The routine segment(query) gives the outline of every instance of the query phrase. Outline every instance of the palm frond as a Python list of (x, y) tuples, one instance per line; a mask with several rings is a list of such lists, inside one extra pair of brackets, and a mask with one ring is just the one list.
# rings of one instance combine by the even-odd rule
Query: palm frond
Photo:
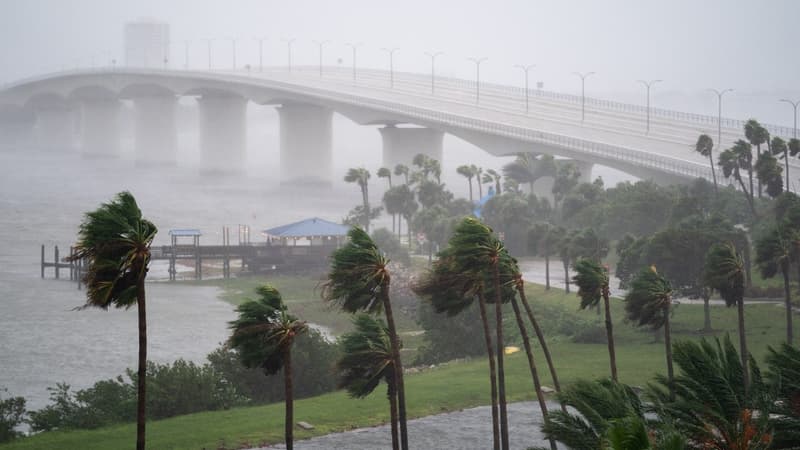
[(359, 227), (354, 227), (348, 232), (349, 242), (335, 251), (331, 257), (331, 268), (327, 276), (327, 280), (322, 287), (322, 299), (335, 303), (345, 311), (350, 312), (365, 311), (371, 313), (381, 312), (382, 304), (378, 297), (383, 286), (389, 282), (389, 275), (385, 268), (388, 261), (367, 233)]
[(583, 309), (596, 306), (602, 298), (604, 291), (608, 289), (609, 281), (608, 270), (592, 259), (581, 258), (573, 266), (576, 274), (573, 278), (573, 282), (577, 285), (579, 289), (577, 293), (581, 300), (580, 308)]

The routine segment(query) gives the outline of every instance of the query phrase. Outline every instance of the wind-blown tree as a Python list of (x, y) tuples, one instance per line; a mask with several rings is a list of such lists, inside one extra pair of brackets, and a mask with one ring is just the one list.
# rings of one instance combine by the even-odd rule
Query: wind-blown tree
[(756, 264), (764, 278), (772, 278), (780, 272), (783, 278), (786, 314), (786, 341), (789, 345), (793, 344), (792, 304), (791, 299), (790, 270), (792, 255), (792, 233), (798, 233), (781, 225), (775, 225), (756, 241)]
[(475, 174), (476, 184), (478, 188), (478, 199), (481, 199), (483, 196), (481, 179), (484, 171), (483, 168), (479, 167), (473, 165), (473, 166), (475, 170)]
[(558, 227), (551, 230), (556, 248), (564, 270), (565, 293), (570, 293), (570, 281), (569, 268), (572, 254), (572, 241), (576, 234), (575, 230), (569, 231), (562, 227)]
[[(477, 175), (477, 167), (473, 165), (462, 165), (456, 168), (457, 173), (467, 178), (469, 187), (469, 196), (470, 202), (474, 202), (473, 195), (473, 191), (472, 182), (473, 178)], [(478, 183), (480, 186), (480, 179), (478, 179)]]
[[(752, 148), (750, 144), (742, 140), (738, 140), (733, 147), (722, 152), (719, 156), (718, 163), (722, 169), (724, 178), (732, 177), (738, 182), (754, 216), (757, 216), (754, 204), (753, 185), (753, 177)], [(749, 180), (749, 189), (745, 186), (742, 175), (742, 171), (747, 171)]]
[(481, 180), (483, 184), (494, 183), (495, 187), (495, 195), (499, 195), (502, 191), (501, 186), (502, 175), (493, 169), (488, 169), (483, 175)]
[(632, 282), (630, 289), (624, 298), (625, 304), (626, 318), (640, 326), (646, 326), (655, 331), (663, 327), (666, 356), (668, 385), (671, 391), (674, 379), (670, 324), (672, 291), (672, 287), (668, 280), (658, 273), (654, 265), (649, 268), (643, 269)]
[(777, 136), (772, 138), (770, 148), (772, 155), (778, 156), (784, 160), (785, 164), (784, 168), (785, 174), (785, 190), (790, 192), (789, 166), (789, 148), (786, 142), (781, 138)]
[(775, 157), (766, 152), (759, 155), (755, 165), (756, 174), (759, 181), (759, 186), (765, 185), (767, 193), (771, 198), (775, 198), (783, 192), (783, 187), (782, 168)]
[(576, 260), (581, 257), (590, 259), (598, 263), (607, 256), (610, 249), (610, 244), (608, 239), (599, 236), (593, 228), (587, 228), (575, 232), (570, 244), (571, 259)]
[(231, 347), (237, 350), (243, 365), (249, 368), (261, 368), (267, 376), (274, 375), (283, 368), (285, 396), (285, 442), (287, 450), (293, 449), (293, 394), (291, 348), (297, 336), (307, 331), (307, 325), (289, 313), (277, 289), (270, 285), (262, 285), (257, 290), (259, 299), (246, 301), (237, 307), (238, 318), (230, 323), (232, 334), (229, 340)]
[[(756, 160), (760, 159), (762, 153), (760, 146), (765, 143), (769, 143), (769, 133), (756, 119), (750, 119), (745, 123), (744, 128), (745, 136), (751, 145), (756, 147), (757, 151), (756, 156)], [(758, 195), (760, 199), (762, 195), (762, 180), (758, 179)]]
[[(392, 189), (392, 173), (390, 169), (383, 167), (378, 169), (376, 175), (380, 178), (386, 178), (388, 183), (388, 189), (384, 193), (384, 202), (385, 204), (386, 193)], [(390, 212), (387, 205), (387, 213), (392, 215), (392, 230), (395, 231), (395, 226), (396, 212)]]
[[(400, 202), (400, 214), (406, 221), (408, 245), (410, 249), (412, 240), (411, 237), (412, 234), (411, 223), (412, 218), (420, 206), (415, 199), (413, 191), (406, 185), (402, 185), (399, 192)], [(398, 232), (400, 227), (398, 225)]]
[(409, 183), (409, 167), (403, 164), (397, 164), (395, 167), (393, 172), (395, 176), (401, 176), (401, 174), (404, 178), (404, 184), (408, 185)]
[(444, 205), (451, 201), (453, 197), (452, 193), (445, 189), (445, 185), (436, 181), (427, 179), (422, 179), (418, 184), (416, 189), (419, 202), (425, 210), (435, 205)]
[(514, 181), (519, 184), (529, 184), (529, 193), (533, 193), (533, 185), (540, 177), (549, 176), (555, 177), (557, 172), (557, 168), (553, 157), (549, 155), (543, 155), (538, 158), (533, 153), (518, 153), (515, 160), (503, 166), (502, 171), (505, 177)]
[(710, 248), (705, 258), (704, 275), (704, 281), (709, 288), (718, 291), (728, 307), (736, 305), (738, 314), (738, 331), (739, 335), (742, 375), (746, 391), (749, 384), (748, 355), (746, 342), (744, 308), (745, 270), (742, 258), (732, 243), (717, 243)]
[(774, 418), (772, 422), (774, 429), (774, 434), (772, 442), (773, 448), (794, 448), (800, 440), (800, 403), (796, 400), (800, 398), (800, 349), (783, 342), (777, 350), (770, 347), (766, 359), (769, 370), (766, 376), (769, 386), (773, 388), (775, 393), (775, 399), (771, 413)]
[(137, 378), (137, 450), (145, 449), (147, 336), (146, 323), (146, 302), (145, 281), (151, 254), (150, 247), (157, 232), (156, 226), (143, 217), (133, 195), (126, 191), (117, 194), (113, 200), (86, 214), (78, 232), (78, 239), (71, 260), (86, 260), (86, 272), (85, 277), (87, 301), (83, 308), (96, 307), (107, 309), (111, 306), (118, 308), (129, 308), (136, 304), (138, 313), (139, 350)]
[(415, 155), (412, 161), (413, 165), (418, 167), (422, 180), (428, 180), (429, 176), (433, 176), (437, 184), (441, 184), (441, 166), (439, 161), (424, 154), (420, 153)]
[(695, 151), (705, 157), (709, 158), (714, 186), (716, 191), (719, 188), (717, 183), (715, 165), (713, 157), (713, 150), (714, 144), (713, 140), (709, 135), (705, 134), (701, 134), (698, 139), (695, 145)]
[(577, 261), (573, 266), (576, 274), (573, 280), (578, 288), (578, 295), (581, 300), (580, 309), (586, 309), (592, 307), (597, 307), (602, 299), (604, 305), (605, 317), (605, 323), (607, 338), (611, 376), (614, 381), (618, 381), (612, 320), (611, 315), (610, 304), (609, 276), (607, 267), (601, 266), (599, 262), (584, 258)]
[(350, 313), (361, 312), (376, 314), (384, 311), (392, 346), (392, 355), (395, 372), (401, 443), (403, 450), (408, 450), (405, 397), (402, 362), (400, 356), (400, 344), (395, 325), (392, 307), (389, 295), (391, 277), (387, 267), (389, 262), (364, 230), (354, 226), (348, 233), (349, 242), (331, 255), (331, 267), (322, 288), (322, 298), (337, 305), (343, 310)]
[(367, 218), (362, 224), (368, 233), (369, 230), (369, 199), (368, 182), (371, 176), (370, 172), (366, 169), (362, 168), (350, 168), (344, 178), (344, 181), (350, 183), (356, 183), (359, 187), (361, 191), (363, 208), (365, 212), (364, 216)]
[(387, 383), (387, 395), (390, 405), (392, 448), (396, 450), (400, 449), (400, 443), (398, 435), (398, 417), (396, 375), (392, 347), (392, 340), (388, 329), (382, 321), (365, 314), (358, 314), (354, 320), (355, 330), (340, 337), (342, 355), (336, 366), (340, 375), (339, 388), (345, 388), (350, 396), (356, 398), (363, 398), (372, 393), (382, 380)]
[(581, 173), (577, 166), (573, 162), (569, 161), (567, 162), (562, 162), (558, 164), (551, 192), (553, 195), (553, 209), (557, 210), (559, 209), (559, 205), (570, 192), (579, 184), (579, 180)]
[(550, 256), (556, 252), (557, 240), (558, 236), (554, 232), (554, 226), (546, 222), (540, 222), (535, 224), (528, 230), (528, 250), (530, 254), (541, 256), (545, 258), (545, 276), (546, 282), (545, 289), (550, 290)]

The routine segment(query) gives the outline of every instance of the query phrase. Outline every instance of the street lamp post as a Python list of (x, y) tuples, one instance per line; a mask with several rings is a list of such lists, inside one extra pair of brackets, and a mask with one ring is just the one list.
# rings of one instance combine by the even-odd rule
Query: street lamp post
[(185, 55), (184, 68), (186, 70), (188, 70), (189, 64), (189, 49), (190, 41), (186, 40), (185, 42), (184, 40), (184, 57)]
[(235, 38), (228, 38), (231, 42), (232, 46), (232, 69), (235, 70), (237, 66), (236, 61), (236, 45), (237, 39)]
[(314, 40), (313, 42), (318, 45), (319, 49), (319, 76), (322, 77), (323, 73), (323, 46), (331, 41), (326, 40), (324, 41), (318, 41)]
[(393, 88), (394, 84), (393, 60), (393, 55), (399, 48), (393, 47), (395, 48), (383, 48), (380, 50), (387, 52), (389, 56), (390, 68), (390, 88)]
[(588, 72), (584, 73), (576, 72), (572, 72), (581, 78), (582, 89), (581, 98), (581, 113), (582, 111), (581, 120), (582, 124), (585, 120), (585, 79), (589, 76), (595, 74), (595, 72)]
[(263, 38), (255, 38), (256, 42), (257, 40), (259, 44), (259, 72), (263, 72), (263, 42), (268, 39), (266, 38), (261, 37)]
[(797, 115), (798, 105), (800, 105), (800, 100), (796, 101), (792, 101), (788, 99), (781, 99), (780, 102), (784, 102), (790, 104), (793, 108), (794, 113), (793, 132), (793, 138), (797, 140)]
[(288, 57), (288, 62), (287, 67), (289, 72), (291, 73), (292, 67), (292, 45), (296, 40), (295, 38), (292, 38), (288, 39), (282, 39), (287, 43)]
[(480, 64), (488, 59), (487, 57), (475, 58), (469, 57), (468, 60), (473, 62), (476, 66), (476, 105), (479, 104), (480, 94)]
[(443, 55), (443, 52), (425, 52), (425, 54), (431, 58), (431, 95), (434, 95), (435, 89), (435, 57)]
[(525, 79), (525, 100), (526, 114), (530, 113), (529, 112), (529, 70), (535, 67), (535, 65), (515, 65), (515, 67), (520, 69), (524, 71)]
[(651, 86), (659, 82), (661, 82), (664, 80), (657, 79), (655, 80), (646, 81), (644, 80), (636, 80), (640, 83), (643, 84), (646, 88), (646, 134), (649, 134), (650, 128), (650, 94)]
[(352, 63), (352, 74), (353, 82), (355, 85), (356, 81), (357, 59), (357, 48), (363, 44), (360, 42), (358, 43), (346, 43), (346, 47), (347, 46), (351, 47), (353, 60)]
[(205, 39), (205, 40), (207, 44), (207, 51), (208, 69), (211, 70), (212, 68), (212, 45), (213, 39), (208, 38), (210, 39)]
[(717, 146), (718, 152), (721, 148), (721, 128), (722, 98), (725, 93), (734, 91), (730, 88), (720, 91), (716, 89), (710, 88), (708, 90), (716, 94), (718, 98), (718, 135)]

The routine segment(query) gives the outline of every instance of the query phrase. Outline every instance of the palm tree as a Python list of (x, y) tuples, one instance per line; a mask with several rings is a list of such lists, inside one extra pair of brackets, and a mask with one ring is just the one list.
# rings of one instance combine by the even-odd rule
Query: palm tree
[(495, 195), (499, 195), (502, 192), (500, 183), (502, 178), (502, 175), (493, 169), (488, 169), (483, 175), (482, 179), (482, 183), (495, 183)]
[[(382, 167), (376, 173), (377, 177), (382, 178), (387, 178), (388, 184), (388, 188), (384, 195), (384, 201), (385, 203), (386, 193), (392, 189), (392, 172), (388, 168)], [(392, 224), (393, 228), (393, 232), (396, 230), (395, 226), (396, 212), (390, 212), (387, 206), (387, 213), (391, 214), (393, 223)]]
[(756, 241), (756, 264), (764, 278), (773, 278), (779, 271), (783, 277), (784, 287), (786, 315), (786, 341), (789, 345), (793, 345), (793, 336), (791, 290), (789, 277), (792, 253), (791, 231), (782, 226), (774, 226), (766, 232), (767, 233)]
[(554, 228), (550, 223), (544, 222), (535, 223), (528, 231), (528, 251), (532, 254), (545, 257), (545, 272), (546, 282), (545, 289), (550, 290), (550, 256), (555, 250), (556, 243), (555, 240)]
[(467, 178), (469, 186), (469, 195), (470, 203), (474, 203), (473, 197), (472, 180), (476, 175), (476, 166), (472, 165), (473, 166), (466, 165), (462, 165), (456, 168), (457, 173)]
[(608, 268), (590, 259), (581, 258), (573, 266), (576, 274), (573, 280), (578, 287), (578, 295), (581, 300), (581, 309), (585, 309), (597, 306), (602, 298), (605, 308), (605, 323), (611, 372), (611, 376), (614, 381), (618, 381), (616, 362), (615, 349), (609, 297), (610, 297)]
[(705, 134), (701, 134), (698, 139), (695, 145), (695, 151), (699, 153), (703, 156), (709, 158), (715, 190), (718, 189), (714, 162), (713, 157), (713, 150), (714, 144), (713, 140), (709, 135)]
[(354, 226), (348, 233), (349, 242), (331, 255), (331, 267), (322, 290), (323, 299), (333, 302), (346, 312), (353, 313), (362, 311), (374, 314), (384, 312), (391, 340), (396, 382), (401, 442), (403, 450), (408, 450), (405, 397), (402, 367), (399, 350), (400, 344), (396, 329), (389, 293), (391, 277), (387, 267), (388, 261), (365, 231)]
[(475, 173), (476, 178), (476, 182), (478, 189), (479, 193), (478, 197), (479, 199), (483, 198), (481, 178), (483, 174), (483, 169), (474, 165), (471, 165)]
[(546, 176), (555, 176), (557, 172), (557, 168), (553, 157), (549, 155), (543, 155), (538, 159), (533, 153), (518, 153), (516, 159), (510, 163), (506, 164), (502, 169), (504, 176), (515, 181), (520, 184), (528, 183), (529, 187), (529, 192), (533, 194), (533, 184), (540, 178)]
[(564, 270), (565, 293), (570, 293), (570, 283), (569, 268), (572, 252), (571, 245), (576, 233), (575, 231), (568, 231), (562, 227), (557, 227), (550, 232), (553, 236), (553, 241), (560, 257)]
[(672, 392), (674, 379), (672, 353), (670, 324), (672, 289), (669, 281), (657, 272), (655, 266), (642, 270), (632, 281), (625, 299), (626, 319), (640, 326), (648, 326), (655, 330), (663, 327), (667, 366), (668, 385)]
[(337, 365), (340, 376), (339, 387), (345, 388), (350, 396), (356, 398), (363, 398), (371, 394), (383, 379), (387, 385), (387, 394), (390, 406), (392, 448), (396, 450), (400, 448), (398, 436), (398, 423), (396, 374), (392, 348), (392, 340), (388, 329), (382, 321), (365, 314), (358, 314), (354, 320), (355, 330), (340, 337), (342, 355)]
[[(753, 192), (753, 181), (752, 172), (753, 168), (752, 159), (752, 148), (750, 144), (742, 140), (738, 140), (733, 147), (720, 153), (718, 162), (723, 172), (723, 177), (728, 178), (733, 177), (739, 183), (754, 216), (756, 215)], [(748, 172), (750, 188), (749, 189), (744, 184), (741, 171), (745, 170)]]
[(85, 260), (87, 269), (84, 280), (87, 286), (87, 301), (84, 307), (97, 307), (106, 309), (110, 306), (127, 309), (136, 304), (138, 313), (139, 352), (137, 378), (137, 450), (145, 449), (147, 339), (146, 324), (146, 302), (145, 283), (150, 257), (150, 247), (157, 232), (156, 226), (144, 218), (132, 194), (126, 191), (117, 194), (113, 200), (86, 214), (78, 232), (78, 238), (72, 260)]
[(797, 400), (800, 396), (800, 349), (783, 342), (777, 350), (770, 347), (766, 359), (769, 370), (766, 377), (770, 386), (774, 388), (776, 396), (771, 415), (775, 417), (773, 421), (775, 433), (772, 441), (774, 448), (790, 448), (800, 441), (800, 404)]
[(408, 185), (409, 183), (409, 170), (408, 166), (401, 164), (397, 164), (394, 169), (394, 175), (397, 176), (403, 175), (405, 180), (405, 184)]
[(362, 195), (362, 202), (367, 218), (363, 224), (368, 233), (369, 229), (369, 202), (368, 181), (371, 176), (370, 172), (366, 169), (362, 168), (350, 168), (344, 178), (344, 181), (350, 183), (356, 183), (360, 187)]
[(716, 242), (709, 250), (705, 258), (704, 275), (704, 282), (710, 289), (718, 291), (728, 307), (736, 305), (738, 312), (738, 327), (740, 346), (741, 364), (745, 391), (749, 386), (748, 368), (748, 355), (746, 341), (744, 311), (744, 302), (743, 298), (745, 286), (744, 265), (742, 258), (732, 243), (721, 244)]
[(258, 287), (257, 292), (259, 296), (258, 300), (248, 300), (237, 307), (238, 319), (229, 323), (233, 332), (229, 341), (232, 348), (236, 349), (244, 366), (251, 368), (261, 368), (267, 376), (274, 375), (283, 368), (285, 396), (285, 441), (287, 450), (293, 449), (293, 395), (291, 353), (291, 348), (296, 336), (307, 331), (306, 323), (289, 314), (278, 290), (269, 284)]
[[(744, 126), (745, 136), (751, 145), (756, 147), (757, 151), (757, 159), (761, 156), (760, 145), (765, 143), (769, 143), (769, 133), (759, 122), (754, 119), (749, 119)], [(759, 199), (762, 195), (762, 189), (761, 182), (759, 179), (758, 186)]]
[(775, 157), (769, 153), (765, 152), (758, 156), (755, 166), (756, 175), (759, 182), (759, 186), (766, 185), (766, 189), (767, 193), (771, 198), (775, 198), (783, 192), (783, 187), (782, 168)]
[(791, 191), (790, 190), (789, 167), (789, 148), (787, 144), (784, 140), (777, 136), (772, 138), (770, 148), (773, 155), (780, 155), (784, 159), (785, 163), (785, 187), (787, 192)]

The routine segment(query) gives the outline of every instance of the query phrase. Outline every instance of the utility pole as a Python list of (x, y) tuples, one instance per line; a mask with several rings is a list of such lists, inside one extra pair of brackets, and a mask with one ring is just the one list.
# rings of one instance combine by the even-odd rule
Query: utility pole
[(288, 55), (288, 62), (287, 69), (288, 67), (288, 72), (291, 73), (292, 67), (292, 44), (296, 41), (295, 37), (290, 39), (282, 39), (287, 43)]
[(515, 67), (520, 69), (524, 71), (525, 79), (525, 104), (526, 114), (530, 113), (529, 112), (529, 70), (535, 67), (535, 65), (515, 65)]
[(443, 52), (425, 52), (425, 54), (431, 58), (431, 95), (434, 95), (435, 89), (435, 57), (443, 55)]
[(476, 66), (476, 105), (480, 104), (479, 103), (480, 97), (480, 64), (488, 59), (487, 57), (475, 58), (469, 57), (468, 60), (473, 62)]
[(318, 45), (319, 49), (319, 76), (322, 77), (323, 73), (323, 46), (331, 41), (326, 40), (324, 41), (318, 41), (314, 40), (313, 42)]
[(393, 88), (394, 84), (393, 60), (393, 55), (399, 48), (394, 47), (396, 48), (383, 48), (380, 50), (387, 52), (389, 56), (390, 68), (390, 88)]
[(589, 76), (595, 74), (595, 72), (588, 72), (584, 73), (576, 72), (572, 72), (581, 78), (582, 89), (581, 98), (581, 113), (582, 111), (581, 119), (581, 123), (584, 123), (585, 119), (585, 79)]
[(346, 46), (352, 47), (352, 55), (353, 59), (352, 66), (352, 77), (354, 85), (356, 82), (357, 58), (357, 48), (363, 44), (361, 42), (357, 43), (346, 43)]
[(643, 84), (646, 88), (646, 134), (649, 134), (650, 128), (650, 91), (652, 86), (657, 83), (663, 81), (663, 80), (658, 79), (656, 80), (647, 81), (643, 80), (638, 80), (638, 82)]

